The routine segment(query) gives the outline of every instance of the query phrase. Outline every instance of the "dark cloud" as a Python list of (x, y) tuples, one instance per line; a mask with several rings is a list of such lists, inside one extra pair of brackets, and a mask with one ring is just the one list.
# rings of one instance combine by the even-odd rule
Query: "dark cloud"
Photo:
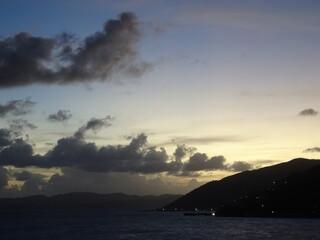
[(41, 174), (35, 174), (25, 170), (21, 171), (23, 172), (17, 172), (13, 174), (13, 178), (14, 176), (16, 180), (21, 181), (25, 181), (19, 190), (19, 191), (21, 195), (30, 195), (41, 194), (43, 187), (45, 187), (47, 183), (45, 180), (45, 176)]
[(30, 123), (27, 120), (19, 119), (8, 120), (9, 124), (9, 128), (4, 128), (0, 129), (0, 150), (5, 147), (10, 145), (14, 143), (16, 139), (22, 135), (22, 132), (24, 128), (26, 128), (33, 129), (37, 127), (35, 125)]
[(184, 169), (184, 170), (189, 171), (200, 171), (205, 170), (203, 171), (214, 170), (218, 170), (225, 169), (225, 165), (224, 164), (226, 160), (223, 156), (216, 156), (209, 159), (207, 155), (203, 153), (196, 153), (190, 157), (189, 161), (185, 164)]
[(163, 172), (171, 170), (171, 165), (167, 162), (168, 156), (164, 149), (157, 150), (152, 147), (147, 148), (147, 137), (143, 134), (141, 134), (131, 140), (130, 144), (123, 146), (106, 146), (98, 149), (96, 145), (92, 143), (87, 143), (81, 139), (77, 138), (68, 138), (60, 139), (57, 145), (46, 156), (46, 160), (50, 166), (59, 166), (76, 167), (87, 171), (104, 172), (125, 172), (148, 173), (154, 173)]
[(319, 113), (318, 112), (311, 108), (307, 109), (306, 109), (300, 112), (299, 115), (302, 116), (315, 116)]
[(303, 152), (306, 153), (311, 153), (320, 152), (320, 147), (316, 147), (312, 148), (309, 148), (304, 150)]
[[(248, 167), (244, 163), (236, 162), (230, 167), (226, 164), (224, 156), (217, 156), (209, 158), (205, 153), (192, 153), (196, 150), (179, 144), (172, 157), (168, 155), (164, 148), (158, 148), (154, 146), (149, 146), (147, 142), (147, 135), (141, 134), (136, 137), (131, 139), (130, 143), (126, 145), (96, 147), (95, 143), (87, 142), (82, 138), (75, 137), (61, 138), (54, 147), (44, 155), (34, 155), (32, 146), (22, 139), (15, 139), (10, 145), (3, 147), (0, 153), (0, 165), (5, 166), (25, 167), (32, 166), (43, 168), (47, 168), (60, 167), (58, 168), (70, 167), (92, 172), (104, 172), (141, 173), (146, 174), (163, 173), (175, 175), (193, 176), (198, 171), (205, 171), (224, 170), (237, 171), (241, 168)], [(89, 121), (85, 129), (95, 129), (102, 126), (99, 121)]]
[(34, 195), (41, 194), (42, 192), (42, 187), (46, 184), (45, 180), (38, 177), (36, 176), (38, 175), (33, 175), (36, 177), (32, 177), (26, 180), (20, 189), (20, 192), (24, 195)]
[(42, 167), (41, 163), (37, 161), (38, 157), (33, 155), (33, 149), (31, 145), (27, 143), (22, 139), (18, 138), (20, 139), (15, 139), (12, 144), (3, 148), (0, 153), (0, 165), (11, 165), (17, 167), (35, 166), (39, 166)]
[(45, 175), (39, 174), (35, 174), (25, 170), (21, 171), (23, 172), (17, 172), (13, 173), (13, 178), (14, 176), (17, 181), (25, 181), (29, 180), (33, 178), (44, 179), (45, 177)]
[(91, 130), (95, 132), (100, 129), (104, 127), (108, 127), (111, 126), (111, 121), (115, 120), (114, 119), (113, 117), (109, 116), (106, 117), (101, 119), (93, 118), (91, 118), (84, 126), (80, 127), (76, 133), (74, 135), (75, 138), (82, 139), (87, 131)]
[(102, 81), (109, 80), (112, 75), (116, 73), (121, 73), (133, 77), (138, 77), (152, 66), (148, 63), (139, 61), (137, 52), (135, 47), (141, 37), (140, 24), (135, 14), (128, 12), (124, 12), (119, 15), (118, 19), (112, 19), (105, 22), (103, 30), (95, 33), (89, 36), (79, 43), (72, 34), (63, 33), (54, 38), (46, 38), (33, 36), (28, 33), (22, 32), (14, 36), (0, 41), (0, 88), (4, 88), (34, 84), (67, 84), (81, 82), (85, 83), (98, 80)]
[(0, 153), (0, 165), (11, 165), (17, 167), (23, 167), (34, 166), (42, 168), (63, 167), (73, 167), (87, 171), (100, 172), (121, 172), (144, 173), (175, 172), (180, 170), (181, 164), (174, 164), (175, 162), (168, 162), (169, 157), (164, 149), (157, 150), (155, 147), (147, 147), (147, 135), (141, 134), (133, 138), (129, 144), (124, 146), (107, 146), (99, 148), (93, 143), (86, 143), (83, 139), (73, 137), (60, 139), (55, 147), (46, 154), (42, 156), (38, 155), (33, 155), (33, 150), (32, 146), (21, 139), (17, 139), (10, 145), (2, 149)]
[(231, 171), (240, 172), (250, 170), (253, 168), (252, 164), (242, 161), (238, 161), (234, 162), (231, 166), (230, 164), (229, 168)]
[[(6, 117), (8, 115), (18, 116), (23, 115), (30, 113), (31, 109), (35, 104), (35, 102), (31, 101), (28, 97), (27, 99), (21, 100), (12, 100), (3, 105), (0, 104), (0, 118)], [(0, 68), (1, 70), (1, 66), (0, 64)]]
[(5, 187), (6, 187), (8, 183), (8, 170), (5, 168), (0, 166), (0, 193), (4, 188)]
[(4, 147), (9, 145), (12, 144), (12, 138), (11, 131), (7, 129), (0, 129), (0, 150)]
[(48, 120), (51, 122), (63, 122), (69, 120), (72, 116), (71, 112), (68, 110), (60, 110), (56, 113), (51, 114), (48, 116)]
[(25, 170), (21, 171), (23, 172), (19, 172), (13, 173), (13, 175), (17, 181), (25, 181), (30, 178), (31, 178), (32, 175), (33, 174)]
[(178, 145), (174, 153), (173, 154), (175, 158), (176, 161), (179, 162), (189, 154), (195, 153), (193, 152), (196, 151), (196, 148), (191, 147), (187, 147), (183, 144), (179, 145)]

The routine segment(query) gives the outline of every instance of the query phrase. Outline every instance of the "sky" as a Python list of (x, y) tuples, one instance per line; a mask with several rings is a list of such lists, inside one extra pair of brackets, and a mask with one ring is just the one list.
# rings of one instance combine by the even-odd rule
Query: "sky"
[(216, 180), (242, 171), (255, 169), (300, 157), (319, 159), (320, 111), (320, 2), (315, 0), (209, 0), (194, 1), (138, 0), (55, 0), (39, 1), (0, 0), (0, 197), (27, 196), (37, 194), (53, 195), (63, 193), (88, 191), (100, 193), (120, 192), (139, 195), (172, 193), (184, 194), (209, 181)]

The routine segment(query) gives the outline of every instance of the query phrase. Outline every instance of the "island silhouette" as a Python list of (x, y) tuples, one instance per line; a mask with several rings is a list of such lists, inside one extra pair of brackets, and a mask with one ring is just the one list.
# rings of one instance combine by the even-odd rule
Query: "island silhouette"
[(222, 179), (218, 181), (212, 181), (194, 190), (169, 204), (163, 208), (167, 210), (200, 211), (211, 211), (215, 212), (215, 216), (243, 216), (247, 217), (251, 216), (258, 217), (320, 217), (320, 161), (300, 158), (271, 166), (249, 171), (245, 171)]

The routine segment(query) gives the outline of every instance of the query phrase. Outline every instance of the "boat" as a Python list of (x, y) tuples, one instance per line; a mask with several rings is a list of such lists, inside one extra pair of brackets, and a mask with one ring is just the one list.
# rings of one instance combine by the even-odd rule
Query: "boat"
[(215, 216), (215, 213), (213, 212), (188, 212), (184, 213), (184, 216)]

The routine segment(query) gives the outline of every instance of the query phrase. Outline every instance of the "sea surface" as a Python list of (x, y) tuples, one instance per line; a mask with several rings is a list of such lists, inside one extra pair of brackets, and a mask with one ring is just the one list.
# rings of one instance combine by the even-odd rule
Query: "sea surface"
[(6, 211), (0, 211), (0, 240), (14, 239), (33, 240), (39, 239), (44, 240), (50, 239), (63, 240), (72, 240), (70, 239), (82, 240), (95, 239), (93, 240), (108, 239), (112, 240), (125, 239), (160, 240), (181, 239), (186, 240), (190, 239), (249, 240), (262, 240), (266, 239), (281, 240), (320, 240), (320, 219), (296, 219), (274, 218), (233, 218), (198, 216), (184, 216), (182, 212), (126, 211), (86, 210), (10, 210)]

